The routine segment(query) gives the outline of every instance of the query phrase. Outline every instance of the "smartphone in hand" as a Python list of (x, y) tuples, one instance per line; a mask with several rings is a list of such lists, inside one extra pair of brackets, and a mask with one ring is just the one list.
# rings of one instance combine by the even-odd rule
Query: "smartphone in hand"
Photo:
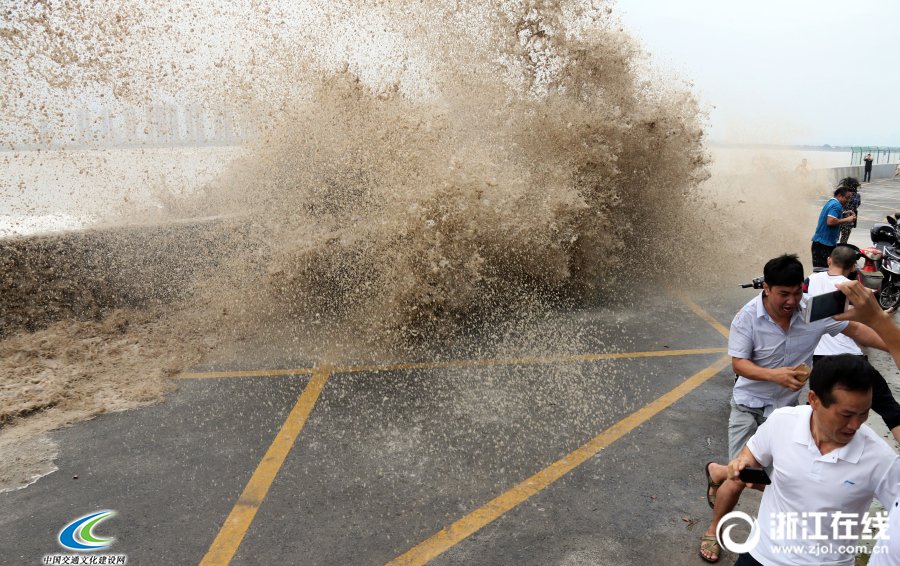
[(845, 311), (847, 304), (847, 298), (841, 290), (822, 294), (809, 297), (804, 315), (805, 322), (810, 322), (834, 316)]
[(739, 479), (744, 482), (749, 484), (764, 485), (771, 485), (771, 480), (764, 468), (758, 468), (748, 467), (743, 469), (739, 473)]

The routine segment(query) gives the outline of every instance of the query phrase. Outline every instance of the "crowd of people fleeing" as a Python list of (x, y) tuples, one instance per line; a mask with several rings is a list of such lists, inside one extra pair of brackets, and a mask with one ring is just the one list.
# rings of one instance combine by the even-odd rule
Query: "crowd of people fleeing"
[[(728, 429), (729, 463), (706, 463), (707, 501), (712, 510), (711, 522), (700, 539), (699, 554), (706, 562), (717, 562), (722, 554), (722, 521), (732, 513), (745, 487), (763, 489), (755, 538), (739, 556), (736, 565), (855, 564), (854, 544), (867, 525), (863, 520), (875, 498), (890, 511), (886, 525), (882, 524), (879, 542), (871, 552), (870, 566), (900, 565), (900, 455), (865, 423), (870, 409), (880, 416), (896, 442), (900, 443), (900, 407), (883, 376), (869, 362), (860, 345), (889, 352), (900, 369), (900, 329), (879, 306), (871, 291), (852, 279), (860, 251), (841, 237), (841, 227), (855, 225), (859, 183), (852, 178), (842, 180), (820, 215), (812, 245), (813, 265), (828, 269), (813, 274), (808, 281), (809, 296), (840, 290), (854, 307), (832, 318), (808, 322), (805, 315), (804, 268), (796, 255), (782, 255), (765, 263), (763, 289), (733, 317), (727, 344), (735, 379), (732, 391)], [(744, 468), (765, 468), (772, 485), (762, 486), (740, 480)], [(801, 390), (809, 383), (805, 405), (799, 405)]]

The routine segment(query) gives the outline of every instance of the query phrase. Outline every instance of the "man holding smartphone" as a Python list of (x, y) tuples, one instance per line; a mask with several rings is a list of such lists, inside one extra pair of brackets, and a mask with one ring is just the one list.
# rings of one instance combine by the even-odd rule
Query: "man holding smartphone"
[[(859, 249), (849, 244), (838, 244), (828, 259), (828, 271), (813, 274), (809, 279), (808, 294), (813, 296), (836, 291), (838, 284), (849, 282), (851, 277), (855, 280), (856, 262), (859, 256)], [(872, 409), (880, 416), (898, 444), (900, 444), (900, 405), (895, 399), (886, 381), (881, 375), (876, 373), (873, 385), (873, 396)], [(857, 344), (847, 336), (840, 334), (836, 336), (824, 335), (814, 350), (813, 365), (826, 355), (851, 354), (867, 358)]]
[[(836, 317), (845, 320), (855, 320), (863, 323), (875, 330), (887, 345), (896, 365), (900, 370), (900, 328), (893, 321), (890, 315), (880, 308), (871, 291), (857, 282), (845, 282), (838, 286), (847, 296), (854, 308)], [(900, 562), (900, 496), (898, 496), (892, 505), (887, 506), (889, 513), (886, 537), (881, 537), (872, 553), (868, 566), (897, 566)]]
[[(817, 564), (830, 564), (852, 566), (855, 562), (854, 544), (859, 534), (863, 517), (875, 497), (887, 507), (896, 499), (900, 477), (900, 458), (877, 433), (865, 425), (872, 399), (872, 386), (878, 373), (863, 357), (843, 354), (823, 357), (811, 372), (807, 406), (778, 408), (749, 440), (738, 457), (729, 463), (729, 478), (740, 482), (741, 471), (749, 467), (774, 466), (771, 488), (765, 490), (759, 510), (759, 542), (747, 553), (740, 556), (735, 566)], [(855, 522), (848, 530), (848, 519)]]
[(850, 189), (845, 186), (840, 186), (833, 192), (833, 198), (828, 200), (821, 210), (812, 240), (811, 249), (813, 267), (827, 267), (827, 258), (838, 242), (841, 226), (856, 221), (856, 214), (851, 212), (845, 217), (843, 208), (850, 200), (851, 196)]
[[(858, 323), (838, 321), (829, 318), (807, 323), (803, 319), (802, 311), (805, 307), (802, 290), (804, 276), (803, 267), (796, 255), (785, 254), (771, 260), (765, 264), (763, 291), (740, 310), (732, 322), (729, 337), (729, 352), (736, 377), (732, 398), (728, 429), (729, 445), (729, 461), (737, 457), (749, 439), (775, 409), (795, 405), (808, 373), (797, 368), (802, 364), (811, 365), (813, 352), (821, 337), (827, 334), (832, 336), (842, 333), (862, 345), (886, 350), (885, 344), (871, 329)], [(720, 551), (715, 535), (716, 527), (723, 516), (733, 510), (744, 488), (743, 482), (728, 480), (728, 467), (710, 462), (704, 467), (708, 482), (707, 499), (713, 510), (712, 522), (701, 539), (700, 556), (708, 562), (718, 562)]]

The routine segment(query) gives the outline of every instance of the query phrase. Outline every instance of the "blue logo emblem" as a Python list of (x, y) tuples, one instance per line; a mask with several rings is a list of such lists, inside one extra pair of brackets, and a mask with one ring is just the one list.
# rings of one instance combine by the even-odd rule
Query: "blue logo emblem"
[(59, 543), (66, 548), (78, 551), (90, 551), (108, 548), (116, 539), (99, 537), (93, 534), (93, 528), (106, 519), (116, 515), (114, 511), (105, 510), (83, 516), (65, 526), (58, 534)]

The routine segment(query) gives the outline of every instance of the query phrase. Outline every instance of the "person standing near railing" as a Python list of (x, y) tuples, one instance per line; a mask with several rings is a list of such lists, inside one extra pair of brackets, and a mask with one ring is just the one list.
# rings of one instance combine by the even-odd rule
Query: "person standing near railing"
[(871, 182), (871, 177), (873, 161), (872, 153), (867, 153), (864, 159), (864, 178), (863, 182)]
[(840, 225), (840, 244), (847, 244), (851, 230), (857, 226), (857, 222), (856, 218), (858, 209), (861, 204), (861, 198), (858, 192), (860, 184), (856, 178), (852, 177), (848, 177), (841, 179), (838, 186), (842, 186), (847, 187), (850, 191), (850, 198), (843, 206), (844, 216), (848, 216), (852, 213), (854, 220)]

